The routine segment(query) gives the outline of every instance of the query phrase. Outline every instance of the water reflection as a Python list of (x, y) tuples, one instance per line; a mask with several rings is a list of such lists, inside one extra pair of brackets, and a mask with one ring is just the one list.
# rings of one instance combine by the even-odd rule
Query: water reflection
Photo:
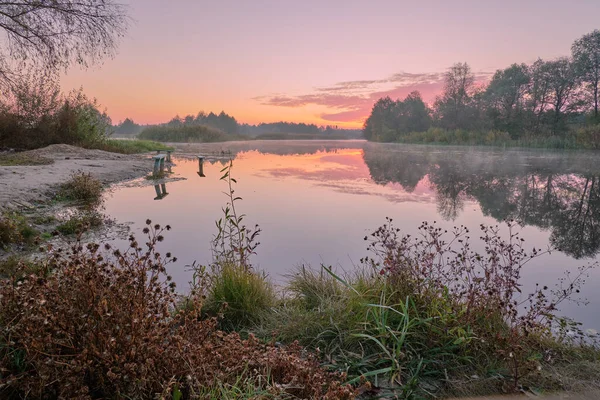
[[(405, 234), (418, 234), (417, 227), (424, 221), (437, 221), (441, 228), (450, 229), (455, 225), (463, 225), (476, 232), (480, 224), (490, 225), (508, 218), (520, 219), (526, 225), (520, 232), (527, 248), (544, 248), (552, 241), (563, 250), (531, 262), (523, 272), (524, 292), (538, 283), (551, 286), (568, 270), (574, 271), (588, 262), (574, 259), (592, 257), (599, 253), (600, 166), (600, 154), (581, 152), (497, 151), (427, 146), (383, 145), (360, 142), (316, 143), (261, 143), (255, 141), (247, 143), (187, 145), (178, 145), (173, 173), (162, 186), (151, 188), (145, 180), (115, 190), (106, 202), (107, 213), (118, 221), (131, 223), (133, 233), (141, 234), (147, 218), (174, 227), (160, 251), (175, 253), (179, 261), (170, 266), (170, 272), (181, 291), (185, 292), (192, 277), (185, 266), (194, 262), (205, 264), (212, 259), (210, 245), (215, 233), (214, 221), (222, 217), (224, 183), (219, 172), (235, 156), (233, 174), (237, 180), (236, 193), (241, 196), (240, 211), (247, 215), (247, 223), (261, 225), (261, 244), (254, 259), (256, 267), (268, 273), (274, 281), (283, 282), (296, 265), (305, 264), (317, 266), (322, 263), (351, 271), (368, 252), (363, 238), (385, 221), (385, 217), (393, 217)], [(565, 304), (562, 312), (584, 322), (590, 328), (600, 327), (600, 317), (594, 307), (580, 308)], [(600, 269), (587, 282), (584, 294), (595, 306), (600, 303)], [(166, 193), (169, 185), (169, 195), (161, 201), (152, 201), (159, 193)], [(200, 167), (198, 155), (206, 157)], [(114, 245), (126, 246), (126, 242)]]
[(367, 146), (364, 152), (364, 160), (369, 169), (373, 181), (383, 185), (393, 182), (399, 184), (408, 192), (412, 192), (419, 182), (427, 179), (435, 193), (438, 212), (445, 220), (455, 220), (464, 209), (466, 199), (477, 201), (484, 215), (492, 217), (499, 221), (513, 219), (551, 232), (550, 240), (559, 249), (577, 259), (596, 256), (600, 251), (600, 171), (588, 157), (568, 158), (544, 155), (543, 153), (493, 152), (396, 151)]
[(156, 196), (154, 199), (155, 200), (161, 200), (169, 194), (166, 190), (166, 183), (161, 183), (163, 184), (158, 184), (154, 185)]

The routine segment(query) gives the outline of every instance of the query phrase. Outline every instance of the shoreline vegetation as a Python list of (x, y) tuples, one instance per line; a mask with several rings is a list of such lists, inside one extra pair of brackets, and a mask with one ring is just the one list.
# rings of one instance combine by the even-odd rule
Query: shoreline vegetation
[(521, 147), (539, 147), (569, 149), (600, 149), (600, 122), (598, 89), (600, 80), (600, 31), (596, 30), (575, 41), (572, 46), (570, 56), (549, 60), (539, 59), (531, 64), (515, 64), (495, 72), (489, 81), (476, 75), (467, 63), (455, 63), (444, 75), (444, 89), (432, 104), (425, 103), (418, 91), (411, 92), (405, 99), (380, 98), (375, 104), (364, 125), (363, 134), (367, 140), (379, 142), (424, 143), (466, 145), (487, 145)]
[[(89, 174), (76, 174), (58, 190), (58, 197), (82, 207), (59, 232), (76, 239), (64, 249), (48, 247), (45, 255), (33, 260), (9, 259), (2, 266), (0, 321), (12, 321), (0, 330), (0, 393), (14, 399), (28, 395), (150, 398), (159, 392), (163, 398), (304, 398), (345, 399), (399, 398), (403, 399), (440, 398), (522, 392), (541, 394), (559, 391), (584, 392), (600, 390), (600, 344), (597, 332), (583, 332), (575, 321), (555, 316), (561, 302), (575, 299), (591, 265), (583, 267), (567, 281), (520, 295), (520, 270), (533, 258), (544, 257), (545, 251), (526, 247), (513, 221), (501, 226), (484, 226), (475, 234), (459, 226), (449, 233), (425, 221), (416, 237), (405, 236), (390, 220), (366, 238), (368, 253), (354, 273), (341, 275), (325, 265), (318, 268), (302, 267), (294, 271), (285, 287), (277, 290), (266, 275), (252, 266), (252, 257), (259, 250), (260, 227), (246, 228), (230, 164), (221, 171), (227, 197), (212, 245), (213, 262), (205, 266), (193, 264), (194, 274), (190, 293), (178, 294), (167, 272), (169, 263), (177, 259), (171, 253), (159, 253), (155, 246), (166, 240), (171, 227), (147, 222), (144, 241), (129, 237), (129, 249), (116, 249), (104, 244), (85, 243), (80, 235), (97, 224), (102, 185)], [(35, 247), (39, 232), (31, 232), (29, 222), (14, 214), (7, 224), (16, 232), (7, 239)], [(477, 236), (487, 246), (483, 254), (471, 250)]]

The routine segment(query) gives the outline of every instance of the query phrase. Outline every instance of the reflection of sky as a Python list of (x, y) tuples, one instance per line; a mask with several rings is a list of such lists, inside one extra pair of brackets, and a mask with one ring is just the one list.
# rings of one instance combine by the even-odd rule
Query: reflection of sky
[[(254, 263), (279, 282), (298, 265), (307, 264), (318, 267), (321, 263), (350, 271), (367, 253), (363, 238), (391, 217), (404, 232), (415, 234), (421, 222), (438, 220), (439, 226), (446, 229), (463, 224), (473, 232), (472, 237), (477, 238), (480, 224), (497, 225), (497, 220), (483, 215), (477, 202), (466, 199), (462, 210), (454, 221), (443, 221), (438, 212), (435, 189), (426, 176), (408, 193), (397, 182), (378, 186), (371, 178), (361, 149), (341, 149), (334, 152), (317, 151), (311, 154), (295, 155), (264, 154), (254, 151), (240, 153), (235, 160), (232, 174), (238, 181), (235, 194), (244, 198), (238, 205), (238, 211), (247, 214), (246, 221), (248, 227), (258, 223), (262, 230)], [(154, 200), (157, 192), (146, 180), (139, 184), (148, 186), (128, 187), (115, 190), (107, 201), (106, 212), (120, 222), (132, 222), (137, 233), (147, 218), (173, 227), (161, 249), (172, 252), (180, 261), (170, 268), (175, 280), (184, 291), (192, 275), (182, 267), (193, 262), (207, 263), (211, 260), (210, 241), (216, 230), (214, 221), (221, 217), (221, 207), (226, 203), (226, 183), (219, 181), (222, 163), (204, 164), (205, 179), (196, 174), (198, 166), (196, 161), (176, 160), (175, 177), (185, 178), (165, 184), (169, 195), (160, 200)], [(558, 253), (532, 261), (523, 272), (523, 280), (530, 286), (537, 282), (551, 286), (565, 268), (574, 268), (585, 263)], [(528, 247), (547, 248), (550, 233), (529, 225), (521, 231)], [(599, 328), (600, 322), (592, 307), (577, 310), (570, 305), (563, 310)], [(590, 281), (584, 293), (591, 296), (600, 289), (600, 279)], [(473, 243), (474, 250), (481, 250), (481, 245)]]

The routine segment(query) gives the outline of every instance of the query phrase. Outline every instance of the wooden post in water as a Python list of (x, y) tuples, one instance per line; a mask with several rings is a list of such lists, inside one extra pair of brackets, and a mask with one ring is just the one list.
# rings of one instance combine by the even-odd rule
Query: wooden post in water
[(198, 156), (199, 168), (198, 172), (196, 173), (201, 177), (205, 177), (203, 170), (203, 166), (204, 158), (203, 156)]
[(164, 163), (165, 156), (160, 154), (153, 157), (154, 162), (153, 171), (153, 176), (156, 177), (160, 174), (164, 174), (164, 170), (165, 162)]

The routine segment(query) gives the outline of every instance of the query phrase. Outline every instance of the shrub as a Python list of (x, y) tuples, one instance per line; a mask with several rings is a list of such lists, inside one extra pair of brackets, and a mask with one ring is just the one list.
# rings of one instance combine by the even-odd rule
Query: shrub
[(66, 95), (61, 95), (56, 83), (43, 77), (26, 77), (10, 87), (0, 106), (0, 146), (24, 149), (30, 149), (60, 143), (91, 147), (99, 145), (106, 140), (112, 126), (111, 121), (106, 112), (100, 111), (99, 106), (96, 101), (86, 97), (81, 90), (73, 91)]
[(53, 251), (47, 261), (53, 274), (33, 274), (0, 281), (0, 395), (6, 398), (155, 398), (159, 393), (162, 398), (196, 398), (221, 386), (230, 387), (238, 382), (245, 382), (279, 397), (338, 399), (353, 399), (354, 391), (338, 382), (344, 377), (326, 372), (320, 368), (315, 356), (305, 353), (295, 344), (283, 348), (261, 343), (252, 336), (243, 341), (237, 333), (229, 334), (217, 330), (214, 319), (200, 320), (195, 308), (175, 310), (175, 286), (166, 274), (166, 266), (175, 259), (168, 253), (162, 255), (155, 250), (156, 243), (163, 240), (163, 228), (148, 221), (146, 244), (143, 249), (133, 236), (129, 238), (130, 248), (122, 252), (106, 245), (104, 253), (97, 244), (76, 244), (68, 251)]
[(577, 144), (581, 147), (591, 149), (600, 149), (600, 125), (591, 125), (593, 126), (588, 126), (577, 129), (574, 133), (575, 140)]
[(92, 206), (100, 203), (102, 196), (103, 187), (101, 182), (95, 178), (91, 176), (91, 173), (77, 172), (72, 174), (70, 179), (61, 185), (58, 194), (59, 198), (70, 201), (83, 203), (83, 204)]

